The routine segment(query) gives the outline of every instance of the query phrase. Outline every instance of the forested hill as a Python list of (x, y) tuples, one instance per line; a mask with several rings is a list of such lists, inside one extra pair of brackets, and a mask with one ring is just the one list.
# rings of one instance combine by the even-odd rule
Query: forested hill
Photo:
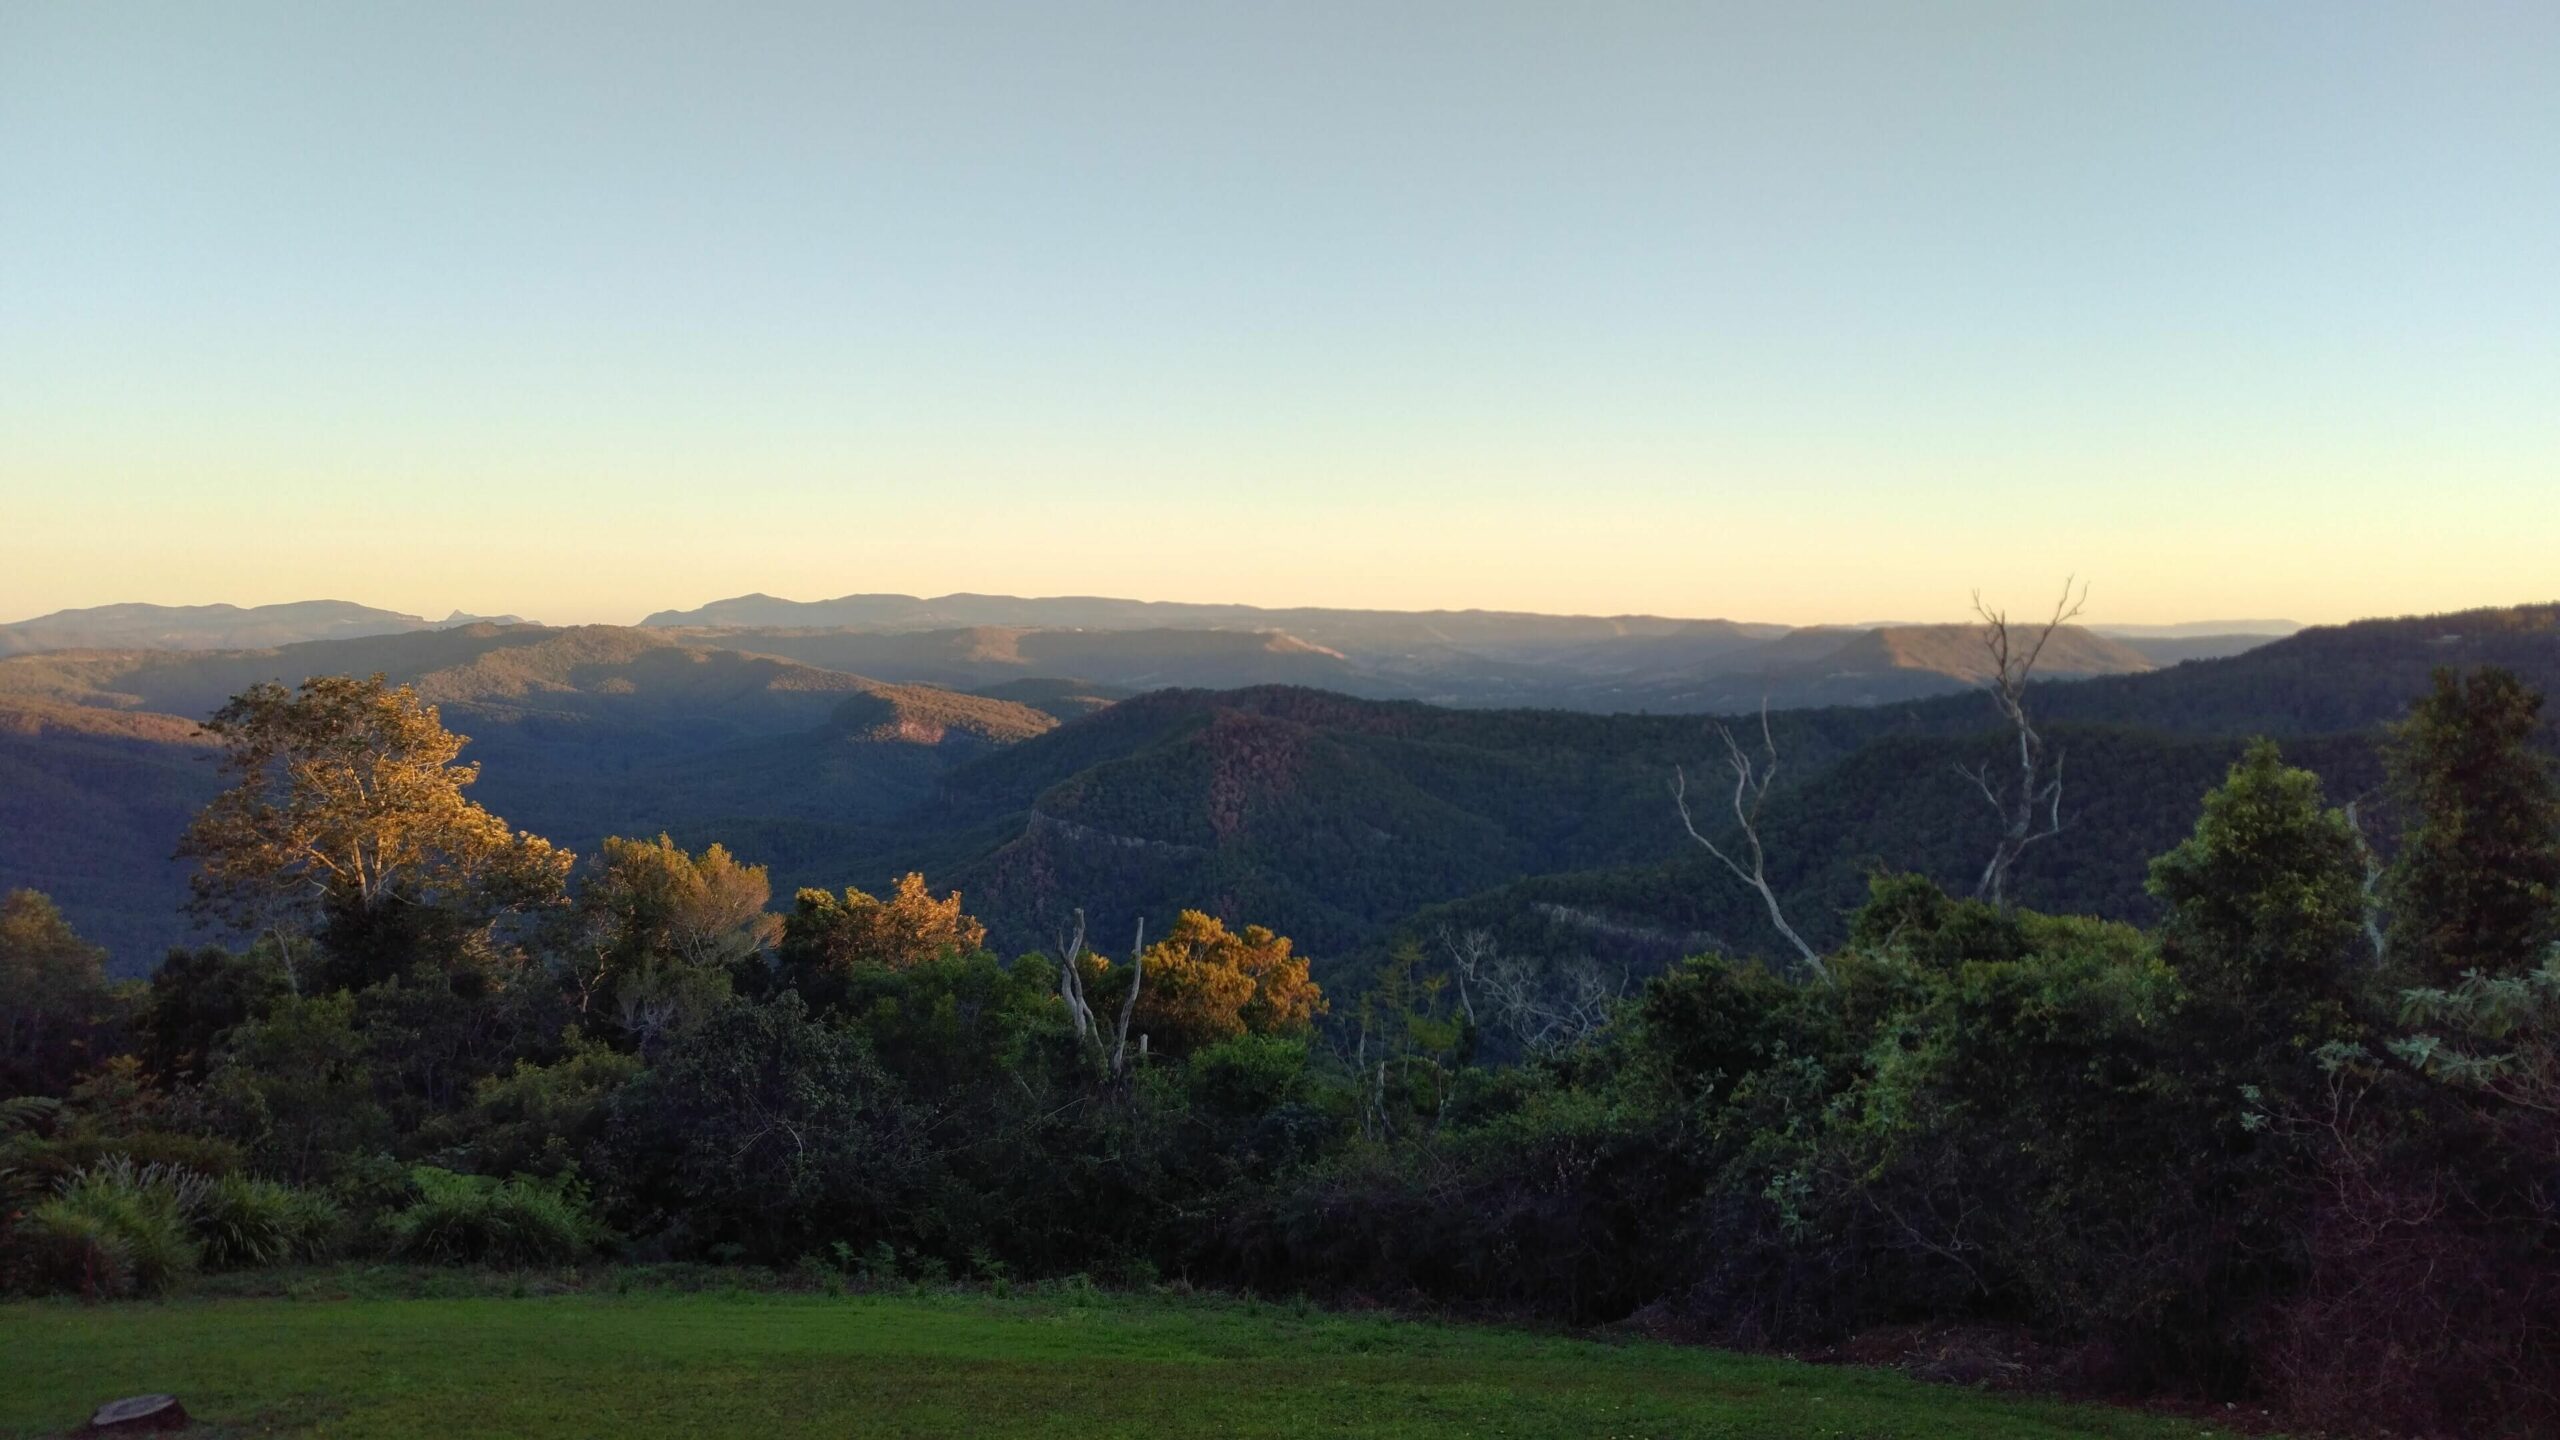
[[(1124, 692), (1028, 672), (983, 696), (872, 679), (824, 664), (872, 642), (812, 635), (807, 659), (749, 652), (685, 631), (477, 625), (247, 652), (54, 654), (0, 660), (0, 884), (45, 888), (132, 973), (186, 933), (171, 846), (215, 778), (190, 722), (255, 680), (383, 671), (442, 704), (483, 768), (476, 796), (516, 824), (584, 850), (605, 834), (671, 834), (773, 864), (777, 885), (880, 885), (911, 868), (961, 888), (1007, 949), (1042, 944), (1072, 906), (1117, 925), (1201, 906), (1296, 934), (1324, 966), (1353, 962), (1444, 922), (1493, 928), (1542, 953), (1647, 961), (1698, 947), (1753, 951), (1770, 939), (1756, 902), (1708, 864), (1680, 830), (1665, 787), (1675, 765), (1707, 785), (1720, 775), (1720, 747), (1703, 717), (1445, 708), (1289, 687)], [(2191, 824), (2194, 804), (2247, 734), (2276, 734), (2347, 796), (2374, 783), (2367, 737), (2423, 690), (2434, 667), (2504, 664), (2544, 690), (2560, 690), (2560, 606), (2536, 606), (2310, 630), (2233, 657), (2034, 688), (2032, 705), (2066, 752), (2068, 832), (2030, 854), (2018, 878), (2027, 901), (2051, 908), (2140, 915), (2142, 864)], [(1988, 853), (1992, 816), (1956, 767), (1997, 753), (1991, 705), (1969, 693), (1888, 705), (1781, 711), (1770, 718), (1782, 765), (1768, 818), (1773, 871), (1818, 942), (1876, 865), (1918, 868), (1962, 889)]]
[(1051, 713), (1006, 699), (897, 683), (627, 628), (480, 625), (230, 652), (71, 652), (0, 659), (0, 886), (44, 889), (130, 973), (147, 969), (167, 946), (186, 939), (184, 874), (170, 855), (187, 820), (219, 784), (199, 722), (249, 684), (376, 671), (413, 686), (472, 741), (464, 756), (482, 767), (475, 796), (513, 823), (584, 851), (607, 834), (712, 833), (750, 851), (803, 856), (807, 875), (829, 875), (871, 844), (866, 830), (928, 797), (938, 776), (969, 759), (1055, 727)]
[[(1234, 692), (1157, 692), (954, 771), (873, 867), (915, 856), (971, 892), (973, 908), (1014, 944), (1037, 944), (1068, 907), (1119, 914), (1201, 903), (1287, 925), (1321, 953), (1365, 952), (1451, 924), (1490, 927), (1548, 955), (1584, 952), (1648, 962), (1702, 947), (1754, 952), (1772, 942), (1755, 898), (1736, 886), (1681, 833), (1666, 787), (1674, 765), (1721, 781), (1720, 744), (1700, 717), (1596, 716), (1554, 711), (1463, 711), (1268, 687)], [(2018, 878), (2030, 904), (2132, 918), (2147, 914), (2143, 866), (2191, 825), (2195, 803), (2251, 734), (2276, 735), (2344, 800), (2379, 784), (2370, 739), (2423, 691), (2438, 666), (2505, 665), (2541, 689), (2560, 687), (2560, 605), (2362, 623), (2308, 632), (2241, 655), (2143, 675), (2037, 687), (2032, 703), (2065, 755), (2067, 833), (2029, 853)], [(2005, 742), (1980, 694), (1888, 706), (1782, 712), (1770, 717), (1782, 773), (1768, 816), (1772, 871), (1819, 944), (1877, 866), (1916, 869), (1964, 889), (1991, 850), (1996, 821), (1959, 766), (1999, 757)]]

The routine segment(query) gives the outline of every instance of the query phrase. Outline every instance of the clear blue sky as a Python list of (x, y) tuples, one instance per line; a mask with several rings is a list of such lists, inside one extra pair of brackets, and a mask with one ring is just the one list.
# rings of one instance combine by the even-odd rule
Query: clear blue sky
[(261, 602), (310, 596), (608, 621), (751, 589), (810, 598), (856, 590), (1075, 592), (1202, 600), (1725, 614), (1792, 621), (1951, 616), (1974, 586), (2029, 606), (2073, 570), (2096, 581), (2092, 618), (2345, 617), (2560, 595), (2560, 4), (1286, 4), (787, 6), (13, 3), (0, 6), (0, 619), (112, 600)]

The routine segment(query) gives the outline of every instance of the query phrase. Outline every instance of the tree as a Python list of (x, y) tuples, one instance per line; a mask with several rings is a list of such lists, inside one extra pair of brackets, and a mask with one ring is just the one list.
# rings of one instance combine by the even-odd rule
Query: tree
[(1107, 1042), (1099, 1018), (1094, 1014), (1085, 983), (1089, 969), (1098, 980), (1108, 963), (1098, 954), (1086, 950), (1087, 927), (1083, 910), (1075, 910), (1073, 932), (1061, 935), (1058, 971), (1058, 992), (1078, 1042), (1103, 1063), (1105, 1076), (1116, 1082), (1128, 1075), (1128, 1036), (1144, 984), (1144, 920), (1138, 922), (1133, 943), (1133, 967), (1123, 991), (1116, 1027)]
[(1443, 925), (1435, 937), (1456, 984), (1458, 1005), (1469, 1033), (1498, 1038), (1517, 1056), (1534, 1056), (1574, 1048), (1592, 1039), (1609, 1025), (1628, 990), (1630, 975), (1623, 966), (1613, 970), (1587, 956), (1570, 961), (1540, 961), (1504, 950), (1492, 932), (1478, 928), (1460, 932)]
[(2284, 764), (2275, 743), (2260, 738), (2231, 768), (2224, 784), (2207, 795), (2194, 834), (2150, 865), (2148, 891), (2167, 908), (2159, 933), (2165, 957), (2192, 989), (2224, 999), (2298, 996), (2334, 988), (2360, 949), (2364, 908), (2361, 839), (2343, 812), (2325, 806), (2318, 776)]
[(937, 901), (919, 873), (910, 873), (901, 878), (886, 901), (856, 888), (846, 888), (841, 900), (822, 889), (803, 889), (796, 894), (794, 910), (784, 918), (778, 958), (787, 977), (817, 998), (832, 998), (846, 973), (860, 964), (904, 969), (944, 955), (973, 952), (983, 945), (986, 927), (963, 912), (957, 890)]
[(238, 1027), (215, 1068), (209, 1085), (215, 1110), (229, 1132), (247, 1139), (266, 1170), (300, 1185), (326, 1179), (343, 1167), (370, 1154), (389, 1137), (390, 1119), (375, 1099), (369, 1045), (356, 1020), (355, 995), (344, 991), (320, 997), (287, 997), (264, 1018)]
[(1763, 755), (1755, 758), (1735, 740), (1728, 727), (1719, 724), (1715, 727), (1726, 748), (1728, 765), (1736, 782), (1731, 805), (1742, 836), (1742, 851), (1750, 860), (1747, 867), (1698, 830), (1686, 801), (1685, 771), (1675, 767), (1673, 797), (1684, 829), (1693, 840), (1761, 897), (1772, 923), (1796, 951), (1805, 972), (1818, 979), (1829, 978), (1823, 960), (1787, 920), (1776, 892), (1766, 875), (1765, 854), (1757, 823), (1779, 764), (1765, 705), (1761, 715)]
[(613, 1096), (643, 1070), (639, 1058), (588, 1039), (573, 1029), (566, 1036), (566, 1054), (550, 1065), (520, 1059), (509, 1073), (480, 1079), (467, 1109), (442, 1121), (439, 1128), (470, 1156), (470, 1168), (483, 1175), (531, 1175), (553, 1180), (576, 1175), (591, 1166), (599, 1147)]
[(2068, 579), (2049, 619), (2031, 633), (2013, 628), (2005, 611), (1986, 607), (1977, 591), (1973, 606), (1982, 623), (1980, 633), (1990, 668), (1981, 682), (2012, 733), (2017, 749), (2015, 765), (1998, 774), (1988, 762), (1960, 772), (1971, 779), (2001, 819), (2002, 833), (1976, 885), (1975, 896), (2004, 907), (2010, 904), (2009, 877), (2027, 848), (2062, 831), (2062, 759), (2031, 722), (2024, 703), (2028, 686), (2044, 649), (2055, 633), (2082, 611), (2088, 592), (2084, 584), (2076, 596)]
[(2536, 748), (2543, 700), (2507, 670), (2486, 666), (2466, 677), (2449, 669), (2436, 671), (2433, 688), (2392, 731), (2386, 757), (2404, 828), (2398, 858), (2384, 884), (2391, 916), (2390, 943), (2395, 962), (2437, 982), (2455, 982), (2468, 972), (2510, 973), (2536, 966), (2560, 937), (2560, 787), (2551, 758)]
[(215, 946), (171, 950), (151, 978), (143, 1019), (146, 1036), (144, 1055), (159, 1078), (173, 1081), (202, 1079), (227, 1037), (240, 1026), (261, 1018), (292, 992), (283, 964), (272, 944), (262, 941), (241, 953)]
[[(1137, 1029), (1162, 1049), (1179, 1054), (1244, 1034), (1286, 1034), (1304, 1031), (1327, 1006), (1319, 988), (1310, 978), (1307, 958), (1294, 954), (1290, 940), (1256, 924), (1232, 932), (1219, 919), (1198, 911), (1183, 911), (1170, 931), (1143, 952), (1143, 986), (1137, 1002)], [(1120, 989), (1106, 969), (1089, 988)]]
[(798, 995), (787, 992), (767, 1004), (733, 1000), (683, 1045), (618, 1090), (610, 1100), (605, 1149), (615, 1186), (661, 1223), (679, 1226), (704, 1248), (727, 1243), (759, 1261), (783, 1261), (820, 1251), (828, 1240), (842, 1240), (857, 1252), (882, 1235), (928, 1164), (914, 1116), (895, 1100), (892, 1083), (859, 1035), (812, 1018)]
[(645, 1046), (671, 1028), (707, 1013), (727, 998), (738, 975), (762, 967), (765, 949), (781, 936), (783, 921), (765, 909), (771, 889), (765, 868), (741, 864), (720, 844), (694, 856), (663, 835), (653, 842), (611, 837), (591, 859), (570, 911), (569, 938), (561, 946), (571, 1002), (581, 1013), (606, 1012)]
[(477, 779), (477, 766), (455, 762), (467, 738), (444, 728), (436, 708), (376, 677), (315, 676), (291, 691), (272, 683), (253, 685), (226, 704), (206, 726), (222, 741), (229, 784), (191, 823), (178, 852), (199, 865), (193, 881), (197, 914), (274, 938), (298, 986), (296, 946), (324, 924), (334, 929), (329, 946), (367, 970), (399, 970), (402, 950), (435, 938), (458, 942), (484, 935), (499, 919), (558, 901), (573, 855), (537, 837), (516, 831), (462, 794)]
[(82, 940), (47, 896), (31, 889), (18, 889), (0, 899), (0, 1094), (60, 1094), (80, 1070), (101, 1056), (93, 1053), (101, 1031), (113, 1023), (115, 1004), (104, 974), (104, 952)]

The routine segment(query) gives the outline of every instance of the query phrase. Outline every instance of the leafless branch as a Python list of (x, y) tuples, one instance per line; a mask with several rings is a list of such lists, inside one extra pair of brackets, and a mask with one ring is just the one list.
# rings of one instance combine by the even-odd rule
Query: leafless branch
[(1525, 1052), (1536, 1053), (1570, 1048), (1592, 1038), (1610, 1022), (1632, 979), (1623, 967), (1612, 972), (1591, 959), (1540, 966), (1521, 956), (1503, 954), (1491, 934), (1480, 929), (1457, 933), (1443, 926), (1437, 938), (1458, 982), (1462, 1008), (1470, 1023), (1491, 1033), (1507, 1033)]
[(2088, 592), (2086, 584), (2067, 579), (2049, 617), (2030, 633), (2025, 626), (2013, 626), (2006, 612), (1986, 606), (1977, 590), (1972, 598), (1989, 667), (1981, 682), (2016, 739), (2017, 753), (2014, 774), (1996, 779), (1989, 763), (1957, 771), (1972, 781), (2003, 820), (2002, 834), (1977, 883), (1975, 894), (2004, 907), (2010, 904), (2009, 881), (2016, 862), (2029, 847), (2062, 831), (2063, 776), (2060, 752), (2049, 753), (2046, 741), (2031, 721), (2025, 702), (2028, 686), (2043, 652), (2055, 634), (2083, 612)]
[(1687, 803), (1685, 771), (1675, 766), (1672, 794), (1685, 832), (1731, 873), (1761, 896), (1773, 925), (1796, 950), (1806, 971), (1818, 979), (1829, 980), (1827, 966), (1787, 920), (1777, 893), (1766, 877), (1765, 850), (1756, 826), (1779, 763), (1765, 703), (1760, 715), (1762, 746), (1757, 758), (1743, 747), (1726, 724), (1718, 723), (1714, 729), (1725, 745), (1727, 763), (1735, 778), (1731, 806), (1741, 834), (1741, 849), (1749, 865), (1701, 832)]
[(1067, 1009), (1074, 1032), (1080, 1042), (1097, 1043), (1097, 1031), (1091, 1009), (1084, 992), (1078, 965), (1085, 944), (1086, 926), (1084, 912), (1079, 907), (1074, 912), (1072, 933), (1060, 932), (1059, 941), (1061, 955), (1060, 994)]

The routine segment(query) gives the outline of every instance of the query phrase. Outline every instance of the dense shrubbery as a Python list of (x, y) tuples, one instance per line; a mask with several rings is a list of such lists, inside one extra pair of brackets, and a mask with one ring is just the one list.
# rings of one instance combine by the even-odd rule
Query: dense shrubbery
[[(2528, 696), (2479, 682), (2440, 690), (2395, 743), (2406, 844), (2387, 873), (2354, 824), (2269, 746), (2251, 748), (2207, 801), (2191, 837), (2152, 866), (2156, 929), (1996, 908), (1907, 876), (1875, 876), (1822, 983), (1794, 984), (1742, 960), (1691, 958), (1632, 988), (1570, 995), (1451, 947), (1451, 974), (1410, 950), (1329, 1010), (1285, 939), (1187, 914), (1134, 964), (990, 955), (955, 897), (805, 893), (790, 916), (769, 916), (763, 873), (723, 855), (620, 842), (548, 896), (433, 875), (434, 923), (367, 923), (352, 896), (300, 940), (176, 957), (144, 993), (99, 997), (75, 942), (29, 921), (50, 995), (72, 995), (82, 1043), (20, 1045), (36, 1099), (0, 1107), (0, 1186), (10, 1282), (101, 1297), (149, 1291), (194, 1268), (278, 1264), (348, 1246), (420, 1260), (555, 1265), (593, 1254), (815, 1266), (869, 1276), (1168, 1278), (1594, 1322), (1744, 1343), (1811, 1344), (1918, 1321), (2030, 1333), (2081, 1384), (2277, 1398), (2305, 1417), (2434, 1433), (2548, 1433), (2560, 1387), (2560, 960), (2548, 956), (2560, 831)], [(2395, 917), (2377, 896), (2488, 896)], [(490, 854), (543, 856), (466, 815)], [(457, 823), (441, 803), (401, 824)], [(2444, 842), (2489, 827), (2496, 848)]]
[(204, 1265), (211, 1269), (255, 1268), (323, 1258), (336, 1246), (345, 1221), (341, 1207), (328, 1196), (245, 1175), (225, 1174), (210, 1180), (198, 1197), (193, 1228), (200, 1240)]
[(332, 1247), (342, 1222), (339, 1207), (326, 1197), (238, 1174), (212, 1176), (171, 1163), (118, 1156), (73, 1172), (56, 1182), (52, 1196), (35, 1201), (8, 1231), (7, 1269), (27, 1288), (61, 1290), (96, 1298), (157, 1292), (198, 1267), (213, 1269), (265, 1266), (318, 1258)]
[(63, 1289), (95, 1298), (155, 1292), (196, 1267), (201, 1256), (188, 1220), (207, 1182), (199, 1175), (158, 1165), (138, 1166), (129, 1161), (113, 1161), (67, 1178), (52, 1198), (36, 1205), (12, 1231), (18, 1269), (35, 1287)]
[(409, 1176), (416, 1198), (384, 1214), (381, 1223), (388, 1252), (403, 1259), (516, 1266), (566, 1264), (587, 1255), (604, 1236), (586, 1211), (584, 1199), (573, 1184), (461, 1174), (429, 1166), (416, 1168)]

